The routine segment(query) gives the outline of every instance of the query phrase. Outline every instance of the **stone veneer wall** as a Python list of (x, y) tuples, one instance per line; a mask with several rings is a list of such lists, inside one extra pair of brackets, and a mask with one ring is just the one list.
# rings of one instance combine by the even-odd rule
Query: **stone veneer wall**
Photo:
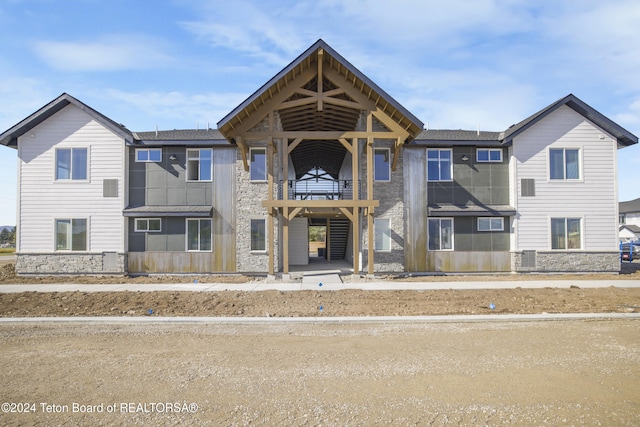
[[(395, 171), (391, 171), (391, 182), (378, 182), (374, 181), (373, 186), (374, 193), (373, 198), (379, 200), (380, 206), (375, 209), (374, 219), (390, 219), (391, 239), (391, 252), (374, 251), (374, 272), (404, 272), (404, 237), (405, 232), (404, 207), (404, 187), (402, 161), (403, 150), (400, 150), (400, 157), (397, 162), (397, 167)], [(366, 217), (361, 216), (360, 222), (363, 230), (361, 247), (362, 259), (362, 272), (366, 273), (368, 269), (368, 226)], [(360, 157), (360, 177), (362, 193), (361, 198), (367, 198), (366, 156), (361, 148), (366, 144), (366, 140), (360, 140), (358, 149)], [(394, 140), (383, 140), (375, 139), (373, 148), (390, 148), (390, 162), (393, 162), (394, 148), (393, 150)], [(374, 131), (385, 131), (385, 128), (374, 120)], [(366, 116), (362, 114), (359, 126), (366, 129)]]
[(618, 251), (612, 252), (583, 252), (536, 251), (536, 264), (535, 268), (522, 267), (522, 252), (512, 252), (512, 270), (516, 272), (620, 272), (620, 255)]
[(127, 274), (127, 253), (84, 253), (80, 254), (64, 253), (56, 253), (22, 254), (18, 253), (16, 256), (16, 273), (19, 275), (52, 275), (61, 274), (65, 275), (84, 274), (94, 275), (109, 274)]
[[(256, 252), (251, 252), (251, 229), (250, 225), (251, 219), (264, 219), (268, 227), (268, 217), (266, 208), (262, 206), (262, 201), (268, 199), (268, 182), (250, 182), (250, 171), (245, 171), (239, 148), (237, 152), (236, 171), (236, 259), (237, 272), (250, 272), (268, 273), (268, 252), (269, 248), (268, 235), (268, 230), (265, 230), (266, 246), (266, 251)], [(280, 147), (277, 143), (278, 150), (274, 157), (274, 169), (276, 173), (274, 177), (274, 193), (272, 197), (276, 198), (278, 183), (280, 179), (278, 172), (280, 165), (279, 157), (281, 154)], [(274, 250), (275, 269), (277, 270), (279, 241), (278, 236), (278, 220), (274, 219), (274, 235), (275, 239)], [(266, 119), (251, 130), (268, 132), (268, 119)], [(250, 147), (267, 147), (266, 141), (247, 141)], [(276, 127), (278, 128), (279, 119), (276, 115)]]

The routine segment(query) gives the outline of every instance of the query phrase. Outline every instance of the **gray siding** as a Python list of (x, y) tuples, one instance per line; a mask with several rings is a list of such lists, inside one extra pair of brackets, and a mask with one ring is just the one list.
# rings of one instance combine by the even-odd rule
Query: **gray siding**
[[(186, 177), (186, 147), (163, 147), (162, 162), (135, 162), (135, 148), (129, 149), (130, 180), (129, 178), (129, 202), (131, 206), (141, 206), (145, 205), (158, 206), (180, 206), (184, 205), (199, 206), (212, 205), (212, 182), (187, 182)], [(170, 160), (171, 155), (175, 156), (177, 160)]]
[[(507, 149), (503, 149), (503, 162), (476, 162), (476, 147), (453, 147), (453, 182), (427, 182), (428, 205), (446, 204), (463, 205), (471, 204), (476, 205), (509, 205), (509, 166)], [(467, 161), (462, 160), (463, 156), (467, 156)]]
[(477, 252), (498, 251), (509, 251), (510, 237), (509, 224), (510, 222), (508, 217), (504, 218), (504, 231), (478, 231), (477, 226), (477, 217), (456, 217), (454, 220), (454, 247), (455, 251), (473, 251)]

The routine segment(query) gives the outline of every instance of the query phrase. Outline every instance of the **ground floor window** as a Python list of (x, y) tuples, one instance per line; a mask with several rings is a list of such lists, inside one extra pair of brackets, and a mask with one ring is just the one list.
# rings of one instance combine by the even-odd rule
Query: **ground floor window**
[(59, 219), (55, 221), (56, 235), (56, 251), (87, 251), (87, 219)]
[(161, 232), (161, 218), (142, 218), (135, 220), (135, 232)]
[(564, 250), (571, 249), (581, 249), (581, 218), (551, 218), (551, 248)]
[(432, 251), (445, 250), (453, 250), (453, 218), (430, 218), (428, 221), (428, 249)]
[(187, 219), (187, 251), (212, 251), (212, 219)]
[(266, 251), (266, 230), (265, 219), (251, 219), (251, 251)]
[(477, 221), (477, 225), (478, 231), (482, 232), (493, 231), (504, 231), (504, 218), (500, 217), (495, 218), (491, 217), (479, 217)]
[(391, 251), (390, 219), (374, 219), (374, 230), (375, 234), (374, 243), (374, 249), (377, 251)]

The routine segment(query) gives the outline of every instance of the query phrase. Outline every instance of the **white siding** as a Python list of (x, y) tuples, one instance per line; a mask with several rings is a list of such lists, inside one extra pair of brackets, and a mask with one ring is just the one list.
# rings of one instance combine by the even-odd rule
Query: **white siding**
[[(562, 106), (516, 138), (513, 143), (515, 170), (513, 186), (517, 197), (516, 243), (515, 250), (550, 250), (550, 217), (582, 217), (583, 250), (617, 250), (616, 144), (615, 140), (567, 106)], [(579, 148), (581, 157), (580, 178), (578, 182), (549, 180), (549, 148)], [(535, 197), (521, 197), (520, 179), (535, 179)]]
[[(88, 218), (89, 230), (88, 252), (124, 251), (123, 220), (122, 214), (126, 189), (123, 177), (124, 141), (75, 106), (69, 105), (21, 137), (18, 142), (20, 199), (19, 214), (20, 253), (51, 252), (55, 250), (54, 222), (56, 218)], [(55, 181), (55, 148), (69, 148), (88, 147), (88, 181)], [(118, 179), (118, 197), (103, 198), (103, 179)]]

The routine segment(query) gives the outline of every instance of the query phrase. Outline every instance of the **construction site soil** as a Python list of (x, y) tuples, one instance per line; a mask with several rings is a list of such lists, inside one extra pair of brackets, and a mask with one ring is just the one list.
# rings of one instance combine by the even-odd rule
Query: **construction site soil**
[[(482, 280), (487, 281), (514, 280), (551, 280), (549, 288), (539, 289), (516, 288), (510, 289), (460, 290), (400, 290), (378, 291), (369, 290), (303, 291), (288, 292), (278, 291), (227, 291), (205, 292), (168, 291), (66, 292), (29, 292), (0, 294), (0, 317), (81, 316), (161, 316), (264, 317), (402, 316), (490, 314), (589, 313), (629, 313), (640, 312), (640, 289), (615, 286), (625, 279), (640, 279), (639, 265), (626, 263), (622, 274), (533, 276), (529, 275), (463, 276), (429, 276), (415, 277), (387, 276), (376, 280), (411, 281), (443, 281)], [(12, 263), (0, 266), (0, 284), (41, 283), (100, 283), (105, 284), (136, 283), (190, 283), (197, 279), (201, 283), (242, 283), (259, 279), (238, 275), (208, 276), (99, 277), (91, 276), (59, 277), (16, 277)], [(611, 286), (603, 288), (580, 288), (579, 282), (586, 279), (611, 280)], [(562, 281), (564, 288), (552, 287), (553, 281)]]

